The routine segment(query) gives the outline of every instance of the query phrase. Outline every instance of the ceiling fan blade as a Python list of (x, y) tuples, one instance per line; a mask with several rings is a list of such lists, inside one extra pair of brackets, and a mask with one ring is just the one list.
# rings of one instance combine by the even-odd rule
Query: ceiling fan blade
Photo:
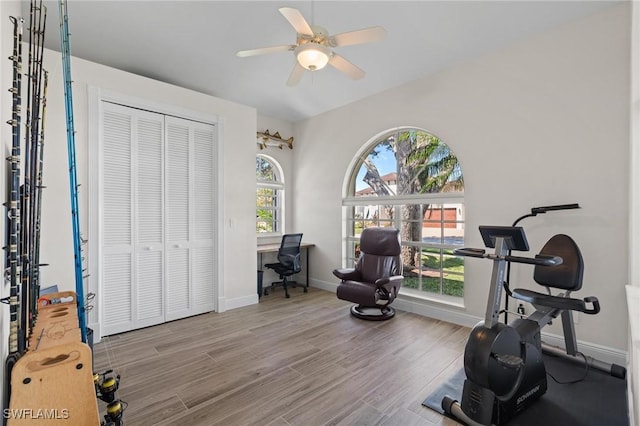
[(239, 57), (246, 57), (265, 54), (283, 51), (291, 51), (295, 49), (296, 45), (278, 45), (280, 46), (275, 46), (262, 48), (252, 49), (239, 51), (235, 54)]
[(335, 47), (367, 43), (381, 40), (385, 38), (387, 33), (383, 27), (379, 26), (375, 26), (359, 30), (342, 33), (335, 35), (330, 38), (331, 42), (331, 45)]
[(340, 71), (344, 73), (351, 78), (355, 80), (361, 79), (365, 76), (365, 72), (352, 63), (341, 56), (337, 54), (333, 53), (328, 63)]
[(287, 81), (287, 85), (289, 86), (293, 86), (297, 85), (300, 81), (305, 71), (305, 68), (303, 67), (296, 61), (296, 62)]
[(278, 10), (283, 15), (296, 31), (299, 35), (300, 34), (312, 37), (314, 34), (311, 28), (300, 11), (294, 8), (287, 7), (283, 7)]

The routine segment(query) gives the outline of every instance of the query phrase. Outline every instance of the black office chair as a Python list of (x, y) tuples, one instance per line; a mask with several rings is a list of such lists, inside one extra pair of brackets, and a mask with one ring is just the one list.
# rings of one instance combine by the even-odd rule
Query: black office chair
[[(302, 233), (297, 234), (287, 234), (283, 235), (280, 248), (277, 255), (278, 263), (271, 263), (263, 265), (267, 268), (273, 269), (279, 276), (282, 281), (272, 283), (270, 287), (264, 289), (264, 294), (266, 297), (269, 293), (269, 289), (273, 289), (278, 286), (283, 286), (286, 298), (290, 297), (288, 290), (289, 283), (295, 287), (297, 283), (294, 281), (288, 281), (287, 277), (300, 272), (302, 268), (301, 263), (301, 255), (300, 246), (302, 238)], [(308, 291), (306, 286), (303, 288), (305, 293)]]

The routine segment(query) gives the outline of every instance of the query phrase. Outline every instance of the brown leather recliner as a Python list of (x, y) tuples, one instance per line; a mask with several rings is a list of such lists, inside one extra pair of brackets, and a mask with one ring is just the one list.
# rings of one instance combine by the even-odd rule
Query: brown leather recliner
[(356, 303), (351, 309), (351, 314), (358, 318), (369, 320), (386, 320), (392, 318), (395, 314), (395, 310), (389, 306), (396, 297), (403, 282), (400, 238), (398, 229), (392, 228), (367, 228), (361, 233), (360, 244), (360, 255), (354, 268), (335, 269), (332, 273), (342, 281), (337, 288), (337, 295), (339, 299)]

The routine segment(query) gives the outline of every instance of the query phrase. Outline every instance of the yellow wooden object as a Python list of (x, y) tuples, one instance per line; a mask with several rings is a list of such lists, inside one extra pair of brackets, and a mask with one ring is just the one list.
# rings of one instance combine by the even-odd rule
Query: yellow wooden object
[(77, 321), (77, 310), (75, 304), (63, 304), (59, 305), (52, 305), (45, 307), (39, 309), (37, 318), (37, 322), (45, 321), (53, 318), (56, 319), (60, 319), (64, 317), (72, 319), (75, 318)]
[(75, 304), (71, 303), (67, 305), (53, 305), (40, 309), (35, 326), (29, 338), (29, 351), (36, 351), (40, 349), (51, 347), (57, 344), (61, 344), (81, 341), (81, 336)]
[(78, 341), (35, 351), (29, 351), (18, 360), (13, 368), (11, 378), (11, 398), (8, 416), (8, 425), (70, 425), (87, 426), (100, 424), (92, 371), (92, 355), (89, 346)]
[(47, 322), (44, 326), (35, 328), (33, 333), (30, 338), (29, 347), (29, 351), (37, 351), (58, 345), (68, 343), (77, 342), (81, 342), (81, 333), (76, 320), (75, 321), (65, 320)]

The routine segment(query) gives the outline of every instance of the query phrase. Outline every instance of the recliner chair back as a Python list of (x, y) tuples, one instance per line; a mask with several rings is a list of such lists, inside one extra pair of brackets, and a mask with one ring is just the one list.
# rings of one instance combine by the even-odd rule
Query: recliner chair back
[(374, 232), (363, 232), (361, 236), (360, 245), (360, 249), (361, 253), (356, 265), (356, 270), (360, 271), (364, 281), (373, 282), (380, 278), (398, 275), (402, 275), (401, 247), (399, 234), (397, 229), (391, 228), (379, 228)]

